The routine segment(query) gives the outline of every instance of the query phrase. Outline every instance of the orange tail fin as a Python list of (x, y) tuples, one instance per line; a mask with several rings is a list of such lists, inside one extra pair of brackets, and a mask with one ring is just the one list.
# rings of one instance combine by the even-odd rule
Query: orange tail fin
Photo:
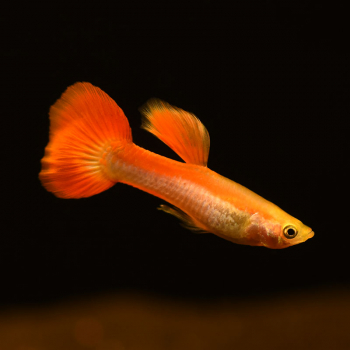
[(50, 109), (50, 131), (49, 142), (46, 148), (39, 177), (44, 187), (58, 197), (67, 198), (75, 198), (88, 197), (101, 192), (114, 185), (116, 181), (109, 179), (104, 169), (104, 159), (111, 144), (121, 147), (126, 144), (132, 142), (131, 130), (127, 119), (115, 101), (100, 89), (88, 83), (76, 83), (67, 89)]

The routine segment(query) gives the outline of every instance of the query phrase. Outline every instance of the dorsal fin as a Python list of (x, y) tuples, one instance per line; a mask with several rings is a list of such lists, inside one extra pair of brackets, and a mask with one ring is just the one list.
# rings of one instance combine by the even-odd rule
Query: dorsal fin
[(153, 134), (166, 144), (182, 158), (187, 163), (205, 166), (207, 165), (210, 143), (209, 133), (205, 127), (196, 116), (179, 108), (173, 106), (163, 101), (156, 99), (151, 99), (140, 110), (144, 117), (143, 122), (141, 127)]
[(208, 232), (204, 229), (198, 226), (192, 218), (187, 214), (180, 209), (176, 207), (172, 208), (164, 204), (162, 204), (158, 209), (163, 211), (176, 217), (180, 220), (182, 226), (197, 233), (206, 233)]

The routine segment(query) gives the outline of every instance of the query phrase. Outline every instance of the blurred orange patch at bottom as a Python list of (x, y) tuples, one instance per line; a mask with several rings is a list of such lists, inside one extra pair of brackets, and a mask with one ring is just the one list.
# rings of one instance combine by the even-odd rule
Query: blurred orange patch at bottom
[(77, 321), (74, 327), (74, 336), (77, 342), (82, 345), (89, 347), (96, 346), (102, 343), (103, 337), (104, 337), (104, 333), (102, 325), (98, 320), (92, 317), (88, 317), (86, 318), (82, 318)]

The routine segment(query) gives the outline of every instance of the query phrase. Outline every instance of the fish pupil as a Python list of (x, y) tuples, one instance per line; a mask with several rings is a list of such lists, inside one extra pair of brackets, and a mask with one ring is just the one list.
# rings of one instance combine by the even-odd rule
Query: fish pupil
[(287, 233), (289, 236), (293, 236), (295, 234), (295, 230), (291, 228), (290, 227), (287, 231)]

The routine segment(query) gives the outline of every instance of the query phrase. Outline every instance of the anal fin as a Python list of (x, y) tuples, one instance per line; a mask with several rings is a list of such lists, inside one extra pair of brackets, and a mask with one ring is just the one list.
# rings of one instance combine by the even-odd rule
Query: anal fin
[(207, 233), (207, 231), (197, 225), (193, 219), (187, 214), (180, 209), (175, 207), (172, 208), (166, 205), (162, 204), (158, 209), (163, 211), (176, 217), (180, 220), (182, 226), (197, 233)]

